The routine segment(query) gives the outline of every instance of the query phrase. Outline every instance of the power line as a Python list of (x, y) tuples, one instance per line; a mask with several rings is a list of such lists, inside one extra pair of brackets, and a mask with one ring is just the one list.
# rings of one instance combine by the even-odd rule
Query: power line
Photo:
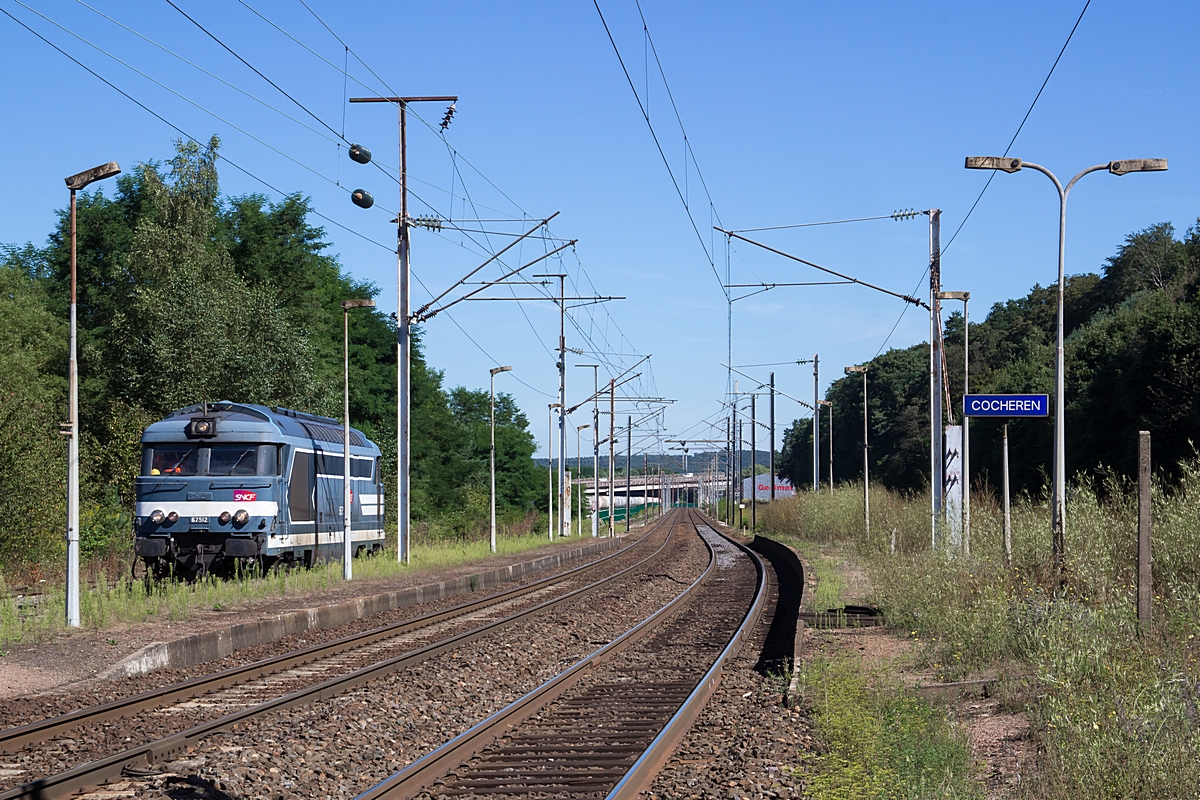
[[(351, 191), (341, 186), (340, 182), (322, 173), (300, 160), (290, 155), (165, 84), (75, 32), (27, 5), (21, 0), (14, 0), (17, 4), (85, 44), (151, 82), (270, 150), (316, 176), (349, 193)], [(380, 205), (380, 209), (390, 214), (396, 213)]]
[[(598, 0), (593, 0), (596, 9), (633, 94), (645, 121), (650, 131), (661, 158), (668, 172), (674, 187), (684, 207), (692, 227), (706, 254), (714, 275), (722, 286), (722, 293), (728, 297), (728, 292), (723, 287), (723, 282), (716, 268), (714, 259), (709, 247), (705, 243), (699, 227), (692, 213), (688, 202), (670, 165), (641, 98), (638, 93), (607, 23), (600, 8)], [(712, 205), (710, 196), (710, 209)]]
[(185, 12), (171, 0), (166, 0), (167, 3), (224, 49), (259, 76), (333, 134), (348, 145), (351, 144), (332, 127), (265, 75), (196, 20)]
[[(1090, 5), (1091, 0), (1086, 0), (1083, 8), (1031, 104), (1005, 150), (1003, 155), (1007, 156), (1042, 94)], [(942, 250), (942, 255), (948, 250), (978, 205), (996, 174), (994, 169), (990, 174), (984, 186), (966, 215)], [(877, 357), (890, 340), (907, 310), (906, 306), (901, 312), (893, 327), (875, 355)], [(914, 289), (914, 294), (920, 287), (928, 273), (928, 266)]]
[[(97, 79), (185, 138), (203, 147), (203, 143), (114, 84), (30, 27), (5, 9), (0, 8), (0, 12), (7, 16), (23, 28)], [(310, 209), (310, 213), (366, 241), (395, 254), (395, 248), (373, 239), (325, 215)], [(291, 196), (222, 154), (220, 158), (234, 168), (283, 197)]]
[(736, 229), (732, 232), (742, 233), (821, 226), (887, 219), (892, 219), (898, 221), (916, 216), (919, 212), (907, 210), (893, 212), (893, 214), (814, 222), (740, 229)]

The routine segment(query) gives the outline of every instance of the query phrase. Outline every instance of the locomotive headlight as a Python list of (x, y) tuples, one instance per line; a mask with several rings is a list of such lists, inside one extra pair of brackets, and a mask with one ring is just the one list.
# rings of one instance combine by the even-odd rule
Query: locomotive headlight
[(149, 522), (157, 525), (162, 523), (164, 519), (164, 511), (155, 508), (150, 514), (148, 518)]
[(167, 524), (172, 524), (176, 522), (179, 518), (179, 514), (174, 511), (170, 511), (166, 516), (166, 520)]
[(236, 525), (244, 525), (249, 519), (249, 515), (247, 511), (243, 509), (240, 509), (234, 513), (233, 520)]
[(231, 518), (231, 514), (227, 511), (222, 511), (218, 518), (220, 524), (225, 525), (229, 523)]

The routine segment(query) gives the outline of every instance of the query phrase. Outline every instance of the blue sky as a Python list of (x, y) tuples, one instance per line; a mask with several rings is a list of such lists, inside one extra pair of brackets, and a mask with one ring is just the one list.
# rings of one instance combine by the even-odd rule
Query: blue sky
[[(666, 435), (702, 438), (726, 391), (725, 242), (707, 229), (716, 220), (735, 229), (889, 214), (897, 209), (941, 207), (945, 246), (988, 177), (962, 168), (964, 155), (999, 154), (1009, 143), (1084, 3), (641, 3), (695, 160), (690, 158), (633, 0), (603, 0), (601, 7), (718, 271), (693, 230), (592, 2), (398, 4), (306, 2), (380, 78), (351, 55), (346, 81), (344, 46), (297, 0), (174, 2), (303, 105), (295, 105), (165, 2), (88, 2), (91, 6), (299, 121), (293, 121), (162, 51), (78, 2), (24, 3), (178, 92), (174, 95), (10, 0), (1, 7), (193, 136), (221, 135), (224, 155), (284, 192), (302, 192), (334, 223), (322, 223), (346, 270), (381, 287), (380, 307), (396, 309), (393, 214), (398, 206), (396, 183), (379, 170), (350, 163), (335, 134), (368, 146), (387, 169), (398, 164), (395, 108), (343, 103), (345, 96), (458, 94), (457, 113), (444, 141), (435, 133), (443, 106), (417, 107), (408, 138), (413, 212), (507, 221), (482, 224), (488, 231), (517, 232), (522, 215), (540, 218), (558, 210), (550, 232), (579, 244), (534, 269), (568, 272), (582, 294), (623, 295), (629, 299), (575, 312), (566, 344), (588, 352), (569, 363), (604, 361), (613, 372), (653, 353), (633, 392), (676, 399), (665, 413)], [(1083, 167), (1124, 157), (1167, 157), (1167, 174), (1086, 177), (1073, 193), (1068, 215), (1067, 270), (1098, 271), (1128, 233), (1165, 220), (1185, 230), (1200, 214), (1195, 95), (1200, 4), (1180, 2), (1125, 4), (1094, 0), (1011, 153), (1045, 165), (1066, 179)], [(67, 196), (62, 177), (106, 161), (167, 159), (177, 133), (0, 15), (0, 69), (8, 77), (0, 126), (6, 188), (0, 199), (0, 243), (43, 242)], [(885, 346), (905, 346), (928, 338), (928, 318), (910, 310), (894, 329), (904, 303), (853, 285), (777, 289), (733, 304), (733, 363), (752, 364), (821, 356), (823, 385)], [(1029, 170), (997, 177), (943, 259), (944, 288), (971, 291), (973, 319), (995, 303), (1056, 279), (1057, 197), (1048, 179)], [(424, 327), (428, 356), (452, 384), (487, 387), (487, 369), (497, 363), (515, 366), (496, 386), (513, 392), (542, 440), (556, 379), (557, 314), (552, 303), (464, 303)], [(749, 234), (798, 256), (903, 293), (917, 289), (928, 258), (925, 217)], [(414, 232), (413, 267), (423, 286), (439, 293), (511, 236)], [(730, 275), (737, 283), (819, 281), (820, 273), (736, 242), (729, 252)], [(812, 392), (810, 367), (776, 366), (779, 388), (800, 397)], [(220, 175), (225, 193), (275, 192), (225, 164)], [(590, 370), (568, 370), (568, 402), (574, 404), (590, 391)], [(360, 187), (375, 193), (377, 207), (365, 212), (350, 204), (348, 191)], [(532, 239), (509, 254), (529, 260), (553, 244)], [(321, 58), (284, 36), (253, 11), (287, 31)], [(799, 408), (783, 403), (778, 417), (789, 420)], [(416, 283), (414, 306), (430, 296)]]

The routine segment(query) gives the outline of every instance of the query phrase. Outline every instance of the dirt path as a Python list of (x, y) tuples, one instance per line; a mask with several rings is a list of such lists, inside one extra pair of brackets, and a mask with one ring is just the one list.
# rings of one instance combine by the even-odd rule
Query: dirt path
[[(939, 684), (934, 676), (919, 666), (919, 645), (899, 632), (883, 626), (870, 628), (817, 630), (805, 630), (805, 657), (847, 657), (859, 660), (864, 668), (909, 688), (945, 707), (948, 718), (963, 728), (969, 737), (972, 765), (990, 800), (1016, 796), (1021, 783), (1034, 768), (1037, 755), (1028, 719), (1024, 712), (1011, 710), (1000, 697), (993, 696), (994, 686), (967, 683), (963, 685)], [(870, 599), (871, 589), (867, 574), (840, 549), (827, 548), (819, 553), (845, 583), (842, 600), (847, 603), (864, 604)], [(807, 575), (816, 574), (808, 562), (814, 554), (811, 550), (805, 564)]]

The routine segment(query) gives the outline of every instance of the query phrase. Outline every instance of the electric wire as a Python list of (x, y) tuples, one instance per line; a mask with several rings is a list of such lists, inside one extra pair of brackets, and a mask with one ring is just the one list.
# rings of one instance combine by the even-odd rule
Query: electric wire
[[(1084, 6), (1031, 104), (1005, 150), (1002, 156), (1007, 156), (1042, 94), (1090, 5), (1091, 0), (1086, 0)], [(992, 169), (984, 186), (967, 213), (941, 252), (944, 255), (965, 225), (995, 177), (996, 171)], [(877, 358), (887, 344), (905, 315), (907, 306), (901, 312), (896, 322), (875, 355)], [(914, 289), (914, 294), (919, 288), (928, 272), (928, 265)]]
[[(0, 7), (0, 12), (4, 14), (48, 45), (123, 96), (187, 139), (203, 147), (201, 142), (91, 69), (4, 9)], [(310, 209), (311, 213), (360, 238), (394, 253), (395, 249), (368, 237), (320, 213)], [(221, 154), (221, 159), (249, 177), (285, 197), (286, 193)], [(472, 344), (491, 360), (496, 361), (449, 313), (445, 314)], [(546, 396), (552, 396), (518, 378), (518, 381), (533, 391)], [(424, 288), (429, 291), (417, 274), (413, 272), (414, 279)]]
[[(54, 26), (149, 81), (249, 138), (264, 147), (314, 175), (349, 193), (351, 191), (342, 187), (339, 181), (317, 170), (300, 160), (286, 153), (255, 135), (156, 79), (70, 29), (32, 8), (21, 0), (12, 1)], [(381, 205), (380, 209), (390, 214), (396, 213)]]
[(172, 0), (165, 0), (168, 4), (204, 33), (248, 68), (290, 100), (302, 110), (327, 129), (331, 133), (349, 145), (350, 143), (343, 138), (333, 127), (328, 124), (259, 70), (196, 20), (184, 11)]
[[(141, 102), (55, 44), (5, 9), (0, 8), (0, 12), (7, 16), (23, 28), (97, 79), (182, 136), (200, 146), (205, 146), (200, 141)], [(397, 252), (395, 248), (374, 239), (314, 210), (309, 210), (312, 214), (361, 239), (393, 253)], [(219, 158), (248, 177), (284, 197), (292, 196), (221, 154)]]
[(723, 287), (723, 283), (717, 270), (712, 252), (705, 242), (676, 176), (664, 151), (641, 98), (634, 84), (610, 29), (600, 8), (598, 0), (592, 0), (624, 74), (654, 141), (660, 155), (696, 235), (705, 253), (714, 275), (722, 287), (722, 293), (728, 297), (728, 293)]

